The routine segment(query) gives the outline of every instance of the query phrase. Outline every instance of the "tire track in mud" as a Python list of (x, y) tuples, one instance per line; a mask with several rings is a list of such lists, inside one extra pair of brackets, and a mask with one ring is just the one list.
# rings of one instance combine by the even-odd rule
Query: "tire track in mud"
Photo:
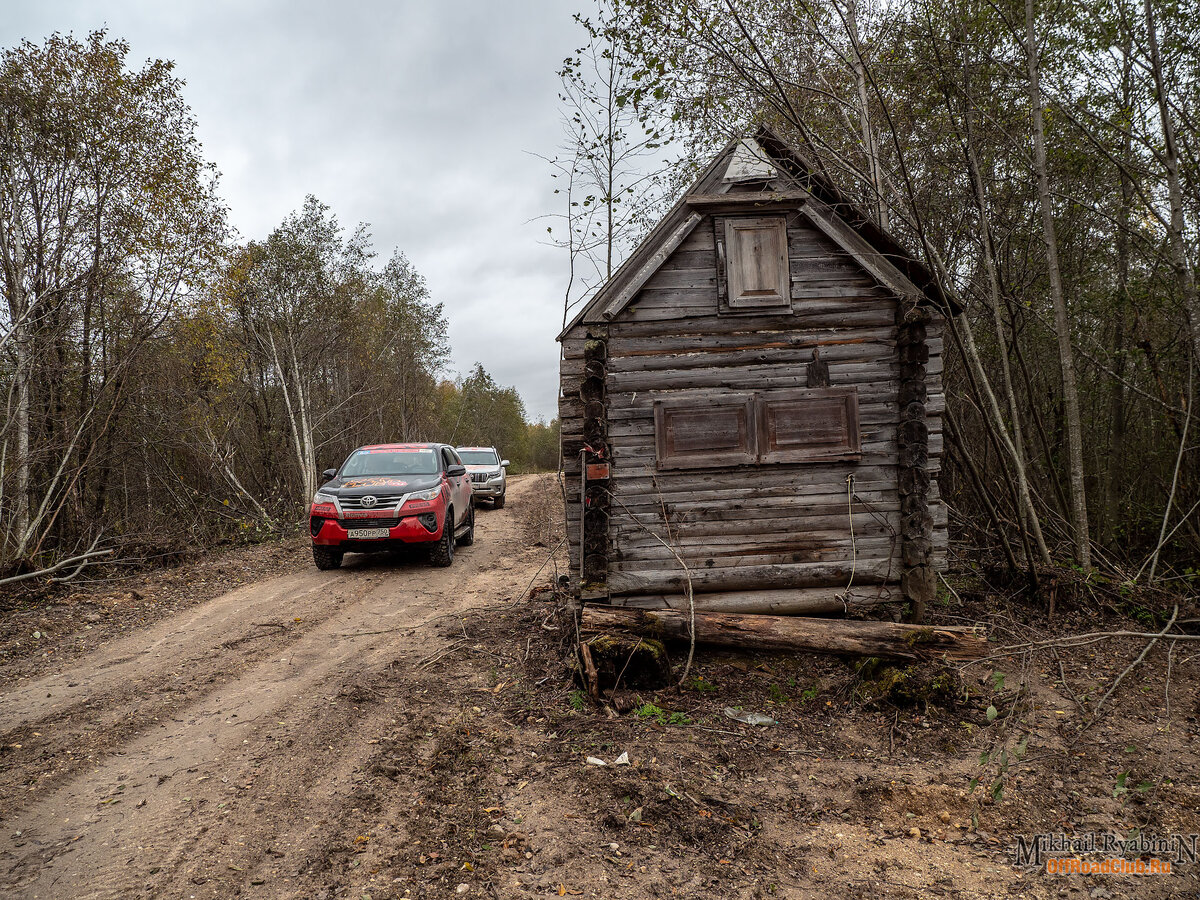
[[(0, 698), (0, 746), (9, 750), (0, 781), (0, 822), (11, 818), (28, 800), (28, 792), (49, 789), (86, 765), (94, 765), (113, 748), (125, 744), (174, 713), (324, 623), (340, 603), (351, 602), (377, 585), (387, 575), (363, 572), (357, 581), (338, 586), (335, 579), (328, 595), (319, 595), (323, 585), (305, 585), (303, 577), (289, 576), (267, 584), (255, 597), (255, 586), (247, 586), (229, 595), (230, 604), (213, 602), (151, 629), (148, 634), (124, 637), (99, 653), (83, 678), (75, 668), (24, 683)], [(27, 786), (18, 782), (17, 773), (26, 773)], [(287, 613), (286, 625), (277, 622), (283, 612)], [(294, 604), (281, 611), (280, 603)]]
[[(94, 759), (80, 759), (56, 777), (55, 786), (26, 793), (6, 820), (0, 840), (0, 890), (31, 898), (163, 896), (230, 896), (229, 881), (266, 867), (275, 876), (314, 856), (301, 852), (337, 835), (327, 827), (354, 804), (353, 782), (377, 750), (378, 737), (398, 722), (396, 710), (374, 704), (371, 683), (444, 648), (448, 642), (423, 626), (449, 615), (496, 603), (522, 589), (546, 551), (526, 545), (520, 523), (521, 500), (543, 487), (533, 479), (512, 479), (512, 507), (479, 515), (480, 537), (448, 570), (362, 557), (342, 572), (305, 572), (240, 589), (104, 648), (58, 675), (21, 685), (0, 698), (0, 722), (8, 733), (62, 730), (48, 742), (55, 753), (67, 752), (80, 733), (60, 723), (118, 730), (117, 740)], [(143, 691), (161, 687), (183, 672), (188, 699), (166, 710), (152, 701), (141, 711)], [(255, 622), (276, 621), (283, 615), (304, 619), (305, 629), (238, 643)], [(275, 881), (272, 896), (287, 896), (285, 884)]]

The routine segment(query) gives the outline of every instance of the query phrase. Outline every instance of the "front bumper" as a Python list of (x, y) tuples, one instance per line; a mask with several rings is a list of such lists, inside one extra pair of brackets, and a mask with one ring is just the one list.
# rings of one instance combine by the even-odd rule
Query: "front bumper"
[[(314, 546), (328, 547), (348, 552), (368, 552), (393, 549), (406, 545), (435, 542), (441, 538), (446, 523), (445, 508), (435, 504), (422, 504), (423, 508), (409, 509), (407, 504), (399, 517), (393, 512), (390, 517), (379, 517), (374, 519), (366, 517), (349, 520), (310, 515), (310, 532)], [(363, 539), (350, 537), (349, 528), (373, 528), (388, 527), (387, 537)], [(435, 525), (431, 531), (428, 526), (431, 522)]]
[(492, 482), (472, 483), (472, 493), (475, 498), (493, 498), (502, 495), (505, 491), (505, 483), (501, 481)]

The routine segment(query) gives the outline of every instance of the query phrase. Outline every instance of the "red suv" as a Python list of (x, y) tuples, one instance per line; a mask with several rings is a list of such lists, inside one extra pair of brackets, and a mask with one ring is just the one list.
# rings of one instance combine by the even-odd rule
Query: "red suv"
[(430, 560), (434, 565), (449, 566), (453, 560), (455, 544), (470, 545), (474, 539), (474, 515), (471, 483), (461, 459), (451, 445), (431, 444), (387, 444), (364, 446), (352, 452), (339, 470), (329, 469), (322, 474), (329, 480), (316, 494), (309, 514), (315, 564), (320, 570), (340, 567), (345, 553), (393, 550), (409, 544), (429, 544)]

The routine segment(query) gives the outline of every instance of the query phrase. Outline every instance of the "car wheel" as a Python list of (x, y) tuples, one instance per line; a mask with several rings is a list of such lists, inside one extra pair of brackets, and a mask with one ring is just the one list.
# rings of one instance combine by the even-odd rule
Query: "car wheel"
[(468, 529), (462, 537), (458, 539), (459, 546), (471, 546), (474, 542), (475, 537), (474, 533), (475, 529), (475, 507), (472, 505), (469, 511)]
[(434, 566), (447, 567), (451, 565), (453, 561), (455, 544), (453, 518), (453, 509), (448, 509), (441, 539), (430, 550), (430, 561)]
[(505, 504), (505, 494), (503, 493), (496, 497), (493, 502), (493, 509), (500, 509), (504, 508)]
[(341, 551), (313, 545), (313, 556), (316, 567), (320, 570), (327, 570), (336, 569), (340, 567), (343, 561), (344, 553)]

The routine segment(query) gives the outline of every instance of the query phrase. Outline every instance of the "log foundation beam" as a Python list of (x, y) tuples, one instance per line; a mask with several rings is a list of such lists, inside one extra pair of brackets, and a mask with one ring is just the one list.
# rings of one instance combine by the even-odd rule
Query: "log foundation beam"
[[(747, 615), (697, 611), (695, 615), (695, 640), (700, 643), (768, 651), (805, 651), (873, 657), (962, 661), (979, 659), (987, 654), (987, 637), (980, 630), (961, 626), (930, 626), (873, 621), (837, 620), (789, 616)], [(687, 610), (644, 610), (585, 604), (580, 625), (585, 633), (617, 630), (652, 637), (689, 640), (691, 616)]]

